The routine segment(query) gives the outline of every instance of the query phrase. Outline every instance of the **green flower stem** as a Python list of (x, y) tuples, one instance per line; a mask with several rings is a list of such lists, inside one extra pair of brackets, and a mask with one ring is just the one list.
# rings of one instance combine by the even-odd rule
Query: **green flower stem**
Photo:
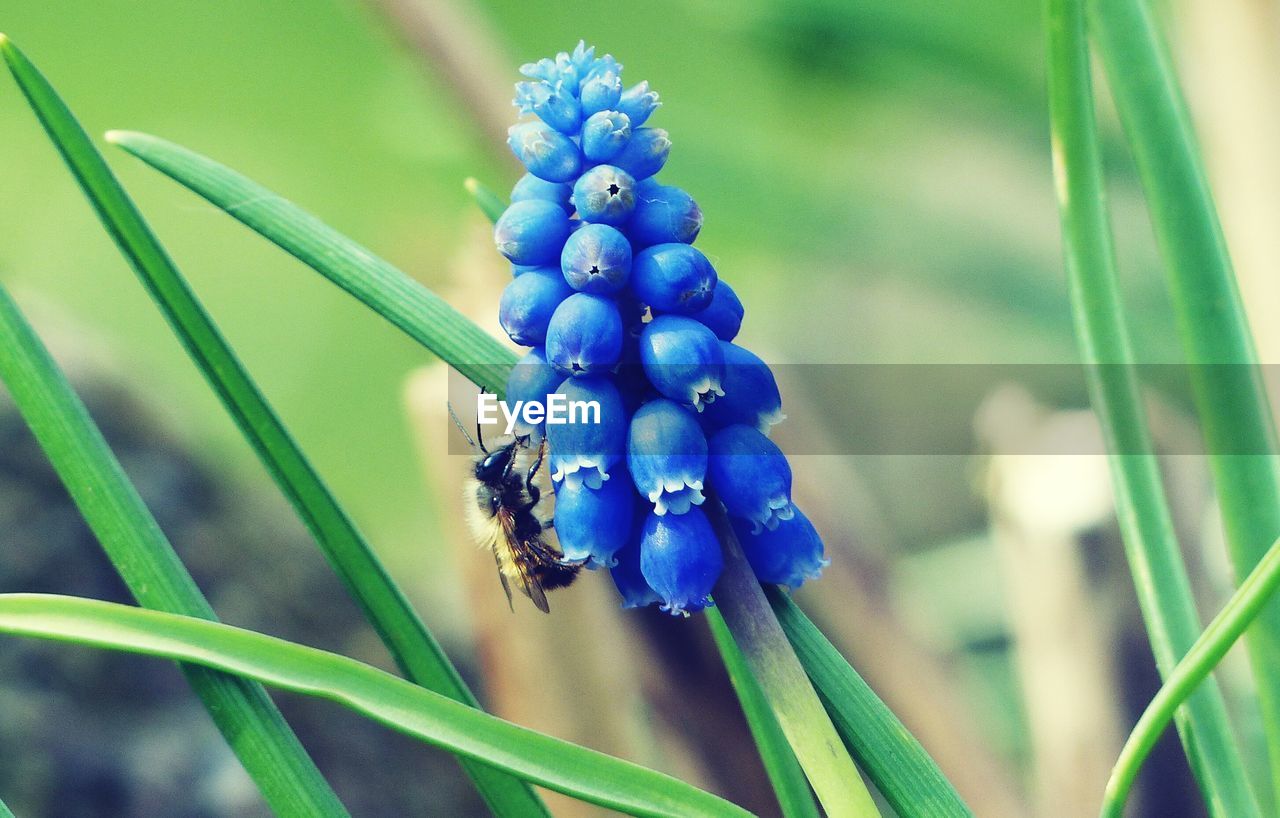
[[(19, 81), (102, 221), (208, 382), (316, 539), (328, 559), (406, 676), (419, 684), (476, 707), (477, 702), (431, 634), (264, 397), (106, 163), (54, 91), (25, 61), (20, 61)], [(484, 765), (464, 761), (464, 766), (493, 811), (502, 816), (547, 815), (545, 808), (529, 787)]]
[(1126, 800), (1143, 762), (1178, 709), (1214, 669), (1239, 637), (1267, 605), (1280, 585), (1280, 540), (1277, 540), (1169, 676), (1143, 713), (1123, 747), (1105, 791), (1102, 815), (1106, 818), (1121, 818)]
[(754, 676), (718, 608), (712, 607), (705, 610), (708, 623), (734, 689), (738, 697), (763, 763), (785, 818), (818, 818), (819, 814), (803, 771), (796, 759), (760, 685)]
[[(1229, 548), (1237, 577), (1247, 576), (1280, 532), (1280, 468), (1272, 415), (1256, 363), (1253, 344), (1185, 104), (1170, 59), (1146, 0), (1087, 0), (1089, 31), (1095, 40), (1144, 186), (1153, 227), (1163, 258), (1204, 434)], [(1246, 636), (1268, 741), (1273, 786), (1280, 793), (1280, 655), (1280, 600), (1265, 607)]]
[(199, 664), (296, 693), (327, 699), (395, 730), (571, 796), (632, 815), (660, 818), (750, 818), (750, 812), (665, 774), (506, 722), (347, 657), (226, 625), (94, 600), (42, 594), (0, 594), (0, 633), (49, 639)]
[(825, 812), (832, 818), (878, 818), (879, 812), (852, 759), (844, 749), (839, 736), (790, 645), (742, 551), (726, 515), (714, 493), (709, 492), (704, 508), (723, 546), (725, 565), (714, 592), (716, 602), (745, 660), (772, 707), (778, 721)]
[[(1065, 261), (1076, 329), (1092, 402), (1108, 443), (1118, 518), (1135, 588), (1159, 671), (1166, 679), (1200, 634), (1200, 623), (1148, 430), (1117, 278), (1094, 111), (1083, 0), (1048, 0), (1046, 10), (1049, 93), (1054, 167), (1061, 218)], [(1212, 814), (1226, 818), (1261, 814), (1232, 733), (1225, 703), (1217, 684), (1207, 684), (1177, 713), (1178, 732)]]
[(926, 751), (909, 731), (785, 592), (775, 586), (767, 586), (765, 593), (787, 638), (816, 689), (846, 747), (900, 818), (972, 818), (972, 813)]
[[(0, 374), (18, 408), (113, 565), (137, 601), (145, 607), (213, 620), (215, 614), (124, 472), (91, 417), (4, 288), (0, 286)], [(221, 732), (277, 816), (347, 816), (345, 810), (261, 685), (203, 668), (184, 666), (184, 674)], [(12, 49), (0, 40), (7, 57)]]

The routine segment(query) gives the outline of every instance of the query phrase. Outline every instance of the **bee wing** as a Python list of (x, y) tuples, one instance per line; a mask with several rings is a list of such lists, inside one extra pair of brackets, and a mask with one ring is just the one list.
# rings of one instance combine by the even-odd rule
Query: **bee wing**
[(502, 566), (502, 560), (495, 546), (494, 552), (495, 560), (498, 568), (497, 572), (501, 582), (502, 587), (506, 595), (510, 609), (514, 614), (514, 607), (511, 589), (505, 573)]
[(543, 613), (549, 613), (549, 607), (544, 590), (536, 576), (531, 573), (531, 567), (535, 552), (534, 544), (521, 541), (516, 533), (514, 515), (500, 512), (498, 516), (501, 525), (503, 537), (501, 542), (495, 544), (495, 555), (499, 568), (499, 574), (510, 603), (511, 593), (508, 574), (501, 555), (497, 551), (498, 547), (509, 549), (508, 562), (518, 589), (532, 601)]

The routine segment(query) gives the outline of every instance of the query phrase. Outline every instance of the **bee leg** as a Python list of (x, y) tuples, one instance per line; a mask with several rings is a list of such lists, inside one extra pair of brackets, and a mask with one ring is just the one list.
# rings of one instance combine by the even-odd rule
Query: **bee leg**
[(539, 447), (537, 456), (527, 472), (525, 480), (525, 489), (529, 496), (529, 502), (521, 509), (525, 511), (532, 511), (539, 503), (541, 495), (540, 490), (535, 483), (534, 479), (542, 464), (546, 448), (545, 438)]

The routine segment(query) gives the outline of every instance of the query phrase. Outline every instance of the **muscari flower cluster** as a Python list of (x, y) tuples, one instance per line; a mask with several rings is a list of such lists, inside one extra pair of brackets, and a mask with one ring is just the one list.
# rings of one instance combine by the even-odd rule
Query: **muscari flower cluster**
[(601, 408), (599, 423), (521, 425), (517, 431), (539, 442), (546, 435), (555, 499), (554, 525), (565, 558), (610, 570), (627, 608), (657, 603), (675, 615), (703, 609), (723, 566), (720, 547), (702, 506), (711, 487), (726, 508), (751, 565), (762, 581), (796, 587), (826, 566), (819, 534), (791, 500), (791, 472), (785, 456), (768, 437), (770, 427), (784, 418), (775, 378), (762, 360), (734, 342), (744, 316), (743, 305), (701, 251), (692, 246), (702, 226), (702, 212), (688, 192), (656, 181), (672, 147), (665, 130), (646, 126), (660, 102), (646, 81), (624, 90), (620, 63), (580, 43), (574, 51), (522, 66), (515, 104), (527, 117), (509, 130), (509, 145), (528, 172), (515, 186), (494, 231), (497, 248), (512, 264), (513, 278), (500, 299), (500, 323), (515, 343), (532, 347), (510, 374), (506, 401), (544, 401), (556, 392), (570, 401), (596, 401)]

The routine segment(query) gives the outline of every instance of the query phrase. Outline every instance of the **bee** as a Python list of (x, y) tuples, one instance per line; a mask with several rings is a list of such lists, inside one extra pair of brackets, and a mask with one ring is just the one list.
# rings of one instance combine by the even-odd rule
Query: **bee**
[(528, 436), (518, 437), (492, 451), (486, 448), (478, 422), (475, 440), (464, 429), (450, 405), (450, 415), (475, 452), (473, 475), (465, 481), (464, 494), (468, 523), (476, 540), (493, 552), (504, 591), (513, 610), (512, 584), (545, 613), (550, 613), (545, 591), (567, 586), (578, 576), (581, 565), (565, 561), (560, 553), (547, 544), (544, 534), (552, 522), (538, 515), (543, 492), (535, 482), (546, 452), (545, 438), (540, 444), (527, 471), (518, 468), (518, 461), (526, 460), (531, 452)]

